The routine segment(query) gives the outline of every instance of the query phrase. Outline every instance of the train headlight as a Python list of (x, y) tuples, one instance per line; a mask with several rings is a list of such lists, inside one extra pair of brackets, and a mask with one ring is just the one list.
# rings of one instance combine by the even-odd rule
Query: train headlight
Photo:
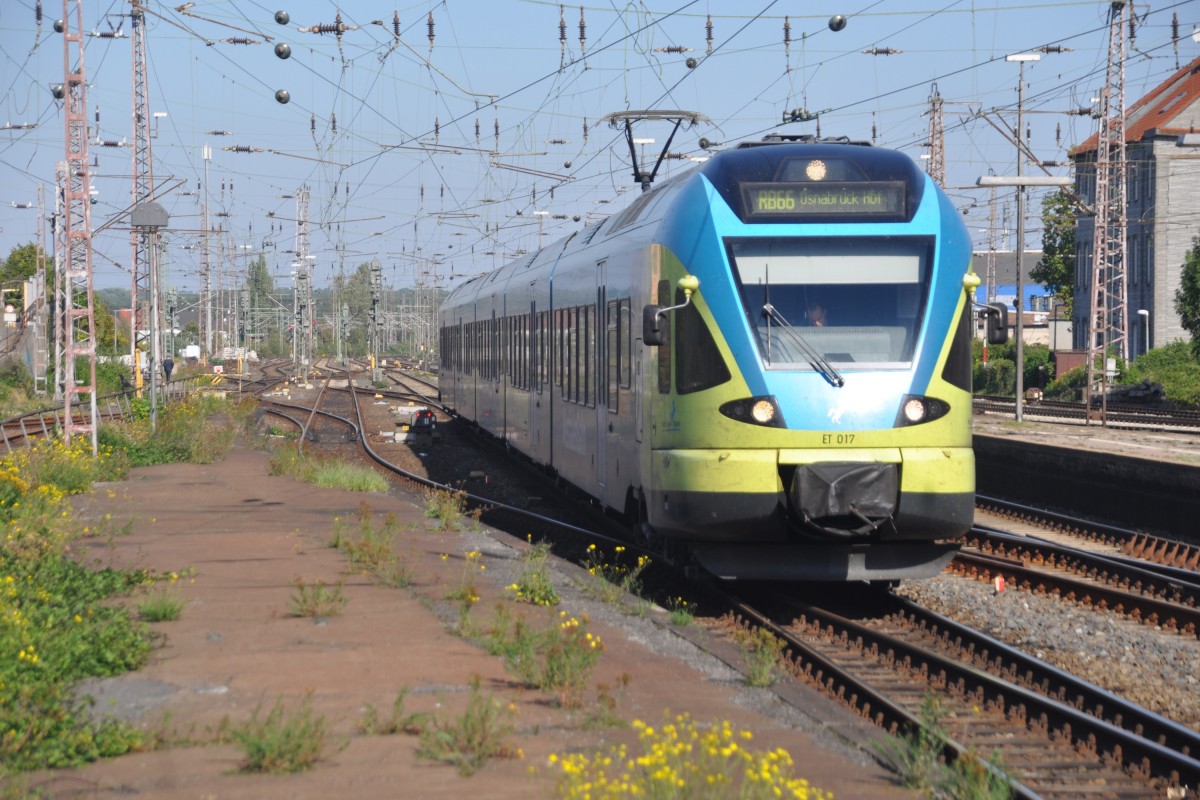
[(740, 422), (770, 427), (785, 427), (781, 412), (774, 398), (770, 396), (747, 398), (728, 402), (722, 405), (719, 410), (723, 415)]
[(939, 399), (921, 396), (905, 395), (902, 399), (900, 409), (894, 427), (901, 427), (920, 424), (932, 421), (946, 415), (950, 410), (949, 404)]

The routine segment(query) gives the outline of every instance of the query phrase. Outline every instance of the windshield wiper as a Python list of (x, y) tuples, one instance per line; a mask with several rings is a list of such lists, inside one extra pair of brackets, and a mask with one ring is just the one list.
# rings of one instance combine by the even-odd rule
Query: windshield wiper
[[(845, 384), (844, 379), (828, 360), (811, 345), (776, 309), (769, 301), (763, 304), (762, 311), (767, 316), (768, 328), (772, 322), (778, 325), (790, 338), (796, 345), (810, 365), (826, 379), (832, 386), (840, 388)], [(770, 337), (768, 333), (768, 361), (770, 358)]]

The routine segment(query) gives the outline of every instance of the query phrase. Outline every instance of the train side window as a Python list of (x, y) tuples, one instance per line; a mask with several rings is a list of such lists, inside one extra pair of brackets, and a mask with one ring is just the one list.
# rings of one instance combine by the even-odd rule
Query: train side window
[(569, 320), (568, 343), (569, 347), (567, 360), (568, 380), (569, 385), (567, 399), (573, 402), (578, 402), (578, 390), (579, 374), (578, 365), (580, 344), (579, 335), (579, 318), (578, 307), (572, 307), (569, 311)]
[(498, 352), (499, 358), (499, 376), (503, 378), (510, 384), (512, 383), (511, 356), (510, 358), (511, 340), (509, 333), (511, 326), (511, 319), (507, 317), (502, 317), (498, 319), (499, 331), (499, 339), (500, 347)]
[[(658, 363), (657, 386), (659, 394), (669, 394), (671, 383), (671, 336), (672, 324), (665, 324), (663, 328), (663, 342), (658, 348)], [(665, 307), (671, 305), (671, 289), (670, 282), (666, 280), (660, 280), (658, 284), (658, 304)]]
[(587, 339), (583, 334), (583, 315), (579, 306), (575, 306), (571, 311), (571, 320), (575, 328), (571, 332), (571, 403), (579, 403), (582, 396), (581, 386), (583, 377), (582, 365), (583, 361), (583, 348), (586, 347)]
[[(731, 375), (704, 319), (693, 303), (675, 313), (676, 345), (675, 351), (676, 365), (676, 388), (680, 395), (711, 388), (730, 380)], [(685, 300), (683, 292), (677, 290), (675, 303), (680, 306)]]
[(527, 390), (530, 388), (529, 375), (530, 348), (529, 343), (529, 314), (524, 314), (520, 316), (519, 344), (520, 384), (522, 388)]
[(586, 346), (582, 361), (582, 385), (581, 400), (587, 407), (592, 408), (596, 405), (595, 389), (596, 379), (594, 374), (596, 369), (597, 357), (597, 338), (595, 305), (589, 304), (582, 308), (582, 315), (584, 319), (584, 339)]
[(499, 369), (499, 358), (500, 342), (499, 319), (495, 317), (493, 311), (493, 316), (490, 322), (489, 351), (489, 376), (491, 380), (498, 381), (500, 376)]
[(551, 352), (550, 348), (551, 336), (550, 324), (551, 316), (550, 311), (539, 312), (538, 338), (539, 346), (539, 352), (538, 369), (539, 373), (538, 388), (540, 394), (548, 382), (549, 371), (551, 366), (550, 361)]
[(554, 329), (553, 382), (554, 386), (562, 387), (563, 368), (562, 362), (564, 345), (563, 341), (564, 321), (563, 309), (556, 309), (554, 312)]
[(630, 297), (619, 300), (619, 331), (620, 361), (618, 369), (620, 388), (630, 388), (632, 371), (633, 355), (632, 317)]
[(606, 323), (607, 343), (607, 368), (605, 376), (607, 380), (607, 409), (615, 414), (618, 410), (618, 387), (621, 364), (621, 355), (620, 304), (615, 300), (609, 300), (606, 305), (607, 319)]

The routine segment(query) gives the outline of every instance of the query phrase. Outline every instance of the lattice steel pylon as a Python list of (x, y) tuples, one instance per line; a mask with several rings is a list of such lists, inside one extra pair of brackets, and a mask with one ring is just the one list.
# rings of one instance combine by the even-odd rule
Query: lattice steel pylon
[(1098, 387), (1102, 397), (1102, 420), (1106, 413), (1107, 379), (1106, 361), (1109, 348), (1116, 347), (1121, 358), (1128, 358), (1128, 322), (1126, 257), (1127, 153), (1125, 134), (1125, 112), (1126, 1), (1111, 0), (1109, 20), (1109, 46), (1105, 85), (1101, 92), (1098, 110), (1099, 124), (1095, 161), (1096, 187), (1095, 195), (1094, 246), (1089, 313), (1087, 401), (1090, 409), (1092, 391)]
[(929, 117), (929, 140), (928, 145), (930, 149), (927, 171), (934, 182), (941, 187), (945, 188), (945, 158), (943, 108), (944, 104), (936, 83), (933, 83), (931, 89)]
[[(88, 132), (81, 0), (75, 0), (74, 26), (69, 7), (72, 0), (63, 0), (64, 83), (62, 89), (64, 102), (66, 167), (64, 186), (63, 241), (67, 252), (63, 262), (63, 349), (64, 361), (63, 418), (64, 436), (68, 444), (75, 435), (89, 434), (93, 453), (97, 452), (96, 356), (90, 208), (90, 173), (88, 147)], [(78, 359), (86, 359), (84, 378), (79, 378)], [(82, 406), (81, 419), (76, 418), (76, 406)]]
[[(132, 208), (153, 198), (153, 184), (150, 117), (148, 98), (144, 14), (139, 0), (132, 0), (131, 27), (133, 91), (132, 102)], [(148, 337), (148, 331), (160, 329), (159, 320), (147, 325), (146, 311), (155, 305), (151, 302), (150, 293), (152, 287), (149, 236), (145, 231), (131, 230), (131, 314), (130, 351), (134, 385), (140, 390), (143, 384), (141, 361)], [(156, 342), (149, 342), (151, 369), (159, 362), (158, 346)]]
[(298, 376), (307, 377), (313, 352), (314, 317), (312, 283), (310, 265), (308, 216), (309, 210), (309, 188), (304, 184), (296, 193), (297, 220), (296, 231), (296, 248), (297, 260), (295, 289), (296, 293), (295, 305), (297, 310), (295, 325), (295, 365)]

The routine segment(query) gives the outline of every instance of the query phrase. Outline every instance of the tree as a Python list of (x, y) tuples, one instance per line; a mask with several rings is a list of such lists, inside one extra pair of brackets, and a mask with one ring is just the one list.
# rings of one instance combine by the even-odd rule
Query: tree
[(1174, 295), (1174, 309), (1180, 318), (1181, 326), (1191, 334), (1193, 352), (1200, 359), (1200, 235), (1193, 237), (1193, 247), (1187, 252), (1181, 273), (1180, 284)]
[[(35, 244), (31, 243), (14, 247), (0, 269), (0, 283), (6, 283), (24, 281), (34, 276), (37, 271), (37, 248)], [(44, 254), (42, 261), (46, 261)], [(52, 274), (52, 268), (48, 271)]]
[(1075, 209), (1071, 194), (1064, 190), (1047, 196), (1042, 200), (1043, 246), (1043, 256), (1029, 274), (1031, 278), (1045, 287), (1065, 308), (1067, 318), (1072, 317), (1074, 293), (1075, 235), (1077, 226)]
[(265, 308), (272, 307), (271, 299), (275, 291), (274, 283), (264, 256), (260, 255), (249, 265), (246, 280), (246, 287), (249, 293), (251, 308)]

